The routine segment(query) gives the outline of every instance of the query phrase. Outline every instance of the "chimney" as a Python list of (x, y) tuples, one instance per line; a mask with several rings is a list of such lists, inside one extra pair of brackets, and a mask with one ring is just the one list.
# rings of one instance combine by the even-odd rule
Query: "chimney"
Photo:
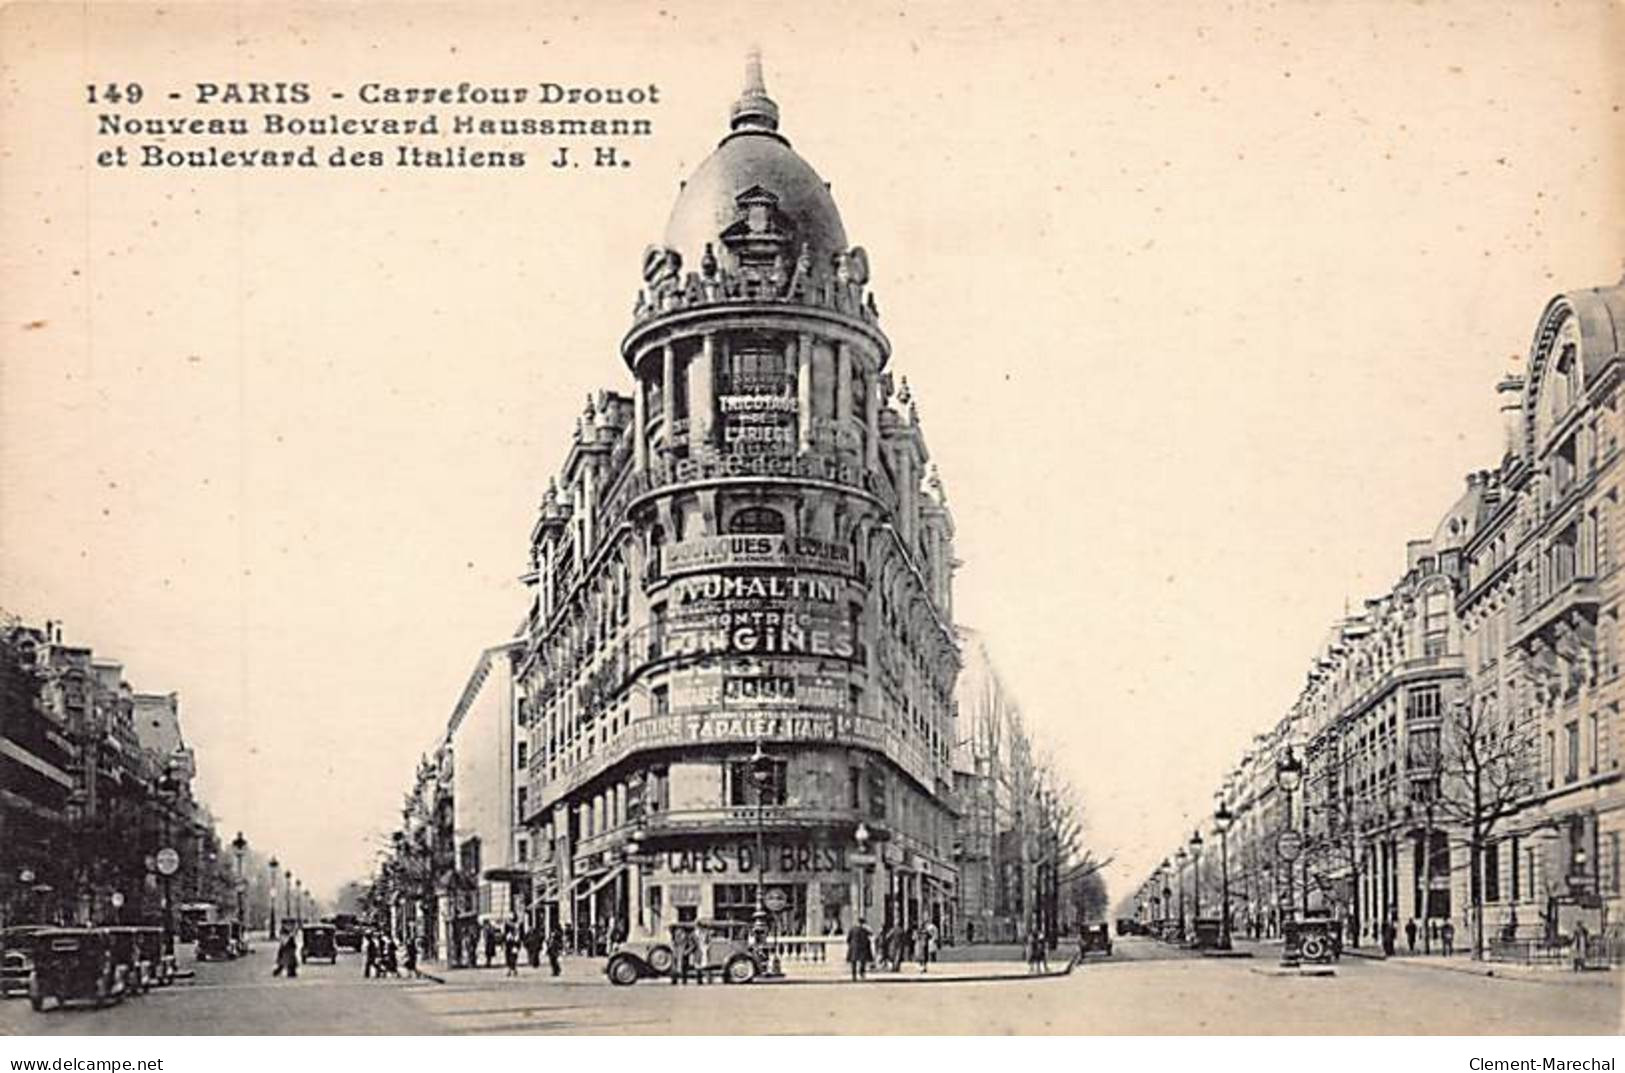
[(1523, 418), (1523, 399), (1524, 377), (1510, 372), (1496, 386), (1503, 431), (1503, 458), (1521, 455), (1524, 443)]

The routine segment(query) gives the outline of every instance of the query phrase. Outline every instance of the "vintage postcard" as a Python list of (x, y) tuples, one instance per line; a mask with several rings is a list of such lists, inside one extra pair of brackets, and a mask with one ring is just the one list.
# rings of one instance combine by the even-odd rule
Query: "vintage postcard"
[(1596, 1050), (1512, 1051), (1493, 1037), (1616, 1035), (1625, 958), (1620, 406), (1625, 345), (1625, 12), (1615, 2), (835, 4), (545, 3), (10, 3), (0, 24), (0, 1036), (1015, 1035), (1476, 1037), (1472, 1069), (1611, 1069)]

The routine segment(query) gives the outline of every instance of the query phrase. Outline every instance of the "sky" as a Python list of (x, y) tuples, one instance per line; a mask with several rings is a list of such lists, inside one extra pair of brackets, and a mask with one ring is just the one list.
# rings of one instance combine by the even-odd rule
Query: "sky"
[[(326, 893), (368, 872), (420, 756), (439, 735), (481, 648), (511, 634), (524, 610), (528, 527), (589, 391), (628, 386), (619, 356), (646, 246), (658, 242), (678, 186), (721, 137), (749, 44), (759, 44), (785, 135), (831, 185), (851, 242), (866, 247), (896, 375), (907, 376), (957, 523), (956, 617), (982, 631), (1022, 709), (1081, 792), (1092, 846), (1120, 896), (1212, 809), (1212, 791), (1251, 737), (1286, 711), (1331, 621), (1399, 578), (1406, 539), (1429, 536), (1470, 472), (1500, 460), (1494, 383), (1523, 360), (1539, 312), (1556, 292), (1616, 282), (1625, 268), (1622, 12), (1608, 3), (1326, 4), (821, 5), (814, 20), (789, 7), (701, 5), (6, 7), (0, 18), (0, 505), (0, 605), (121, 661), (137, 690), (178, 693), (204, 796), (221, 821)], [(624, 146), (619, 169), (213, 171), (101, 168), (86, 84), (139, 82), (158, 91), (136, 115), (214, 115), (186, 100), (192, 82), (295, 79), (352, 93), (361, 83), (660, 86), (653, 136)]]

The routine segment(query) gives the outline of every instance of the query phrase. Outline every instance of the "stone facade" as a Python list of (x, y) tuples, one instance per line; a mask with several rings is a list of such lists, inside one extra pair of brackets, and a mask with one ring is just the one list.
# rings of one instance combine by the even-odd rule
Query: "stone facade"
[[(1274, 932), (1285, 907), (1328, 912), (1353, 939), (1376, 940), (1385, 922), (1417, 925), (1417, 949), (1433, 948), (1447, 921), (1463, 946), (1494, 956), (1571, 948), (1575, 935), (1603, 936), (1608, 957), (1625, 954), (1620, 899), (1625, 800), (1620, 777), (1620, 394), (1625, 284), (1558, 295), (1540, 316), (1526, 366), (1497, 385), (1506, 438), (1498, 467), (1473, 474), (1431, 538), (1407, 547), (1407, 571), (1395, 588), (1334, 627), (1291, 710), (1268, 733), (1259, 735), (1218, 793), (1231, 810), (1232, 904), (1238, 931)], [(1134, 908), (1145, 920), (1172, 919), (1179, 912), (1162, 893), (1190, 870), (1167, 861), (1141, 888)], [(1289, 749), (1304, 763), (1303, 783), (1288, 805), (1277, 781), (1277, 765)], [(1276, 840), (1287, 825), (1301, 832), (1303, 851), (1287, 874)], [(1199, 880), (1213, 898), (1214, 879)]]
[(635, 381), (629, 394), (601, 392), (583, 412), (562, 471), (548, 489), (530, 538), (532, 603), (516, 664), (518, 739), (525, 743), (524, 816), (531, 910), (539, 922), (658, 935), (681, 918), (752, 918), (760, 879), (780, 933), (819, 936), (847, 927), (855, 917), (953, 927), (953, 688), (960, 661), (952, 627), (953, 524), (906, 385), (894, 391), (864, 251), (850, 245), (826, 184), (789, 147), (754, 62), (726, 138), (683, 188), (661, 244), (649, 250), (622, 355)]

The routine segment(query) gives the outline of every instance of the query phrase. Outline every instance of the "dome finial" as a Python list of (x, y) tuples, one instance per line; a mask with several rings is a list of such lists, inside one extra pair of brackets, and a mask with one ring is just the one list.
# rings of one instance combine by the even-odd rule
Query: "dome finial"
[(760, 48), (753, 46), (747, 51), (745, 84), (741, 95), (732, 106), (729, 124), (734, 131), (747, 130), (775, 131), (778, 125), (779, 113), (776, 103), (767, 95), (762, 69)]

